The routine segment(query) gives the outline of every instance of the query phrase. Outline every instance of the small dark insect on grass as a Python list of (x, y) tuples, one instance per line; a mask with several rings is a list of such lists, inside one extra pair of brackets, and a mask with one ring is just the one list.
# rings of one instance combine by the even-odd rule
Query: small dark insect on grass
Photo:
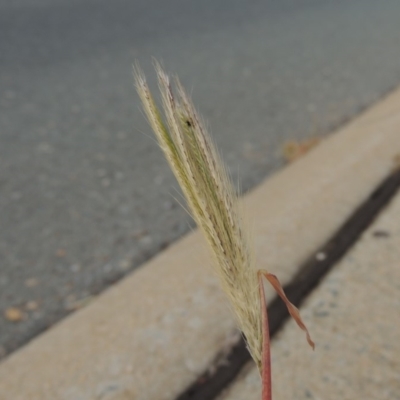
[(266, 301), (264, 296), (263, 277), (267, 279), (285, 303), (290, 313), (301, 329), (305, 331), (309, 345), (315, 347), (296, 307), (288, 300), (277, 277), (266, 271), (256, 270), (248, 233), (246, 232), (239, 203), (225, 169), (200, 117), (180, 83), (176, 78), (177, 96), (173, 93), (169, 78), (157, 63), (156, 68), (163, 106), (164, 116), (160, 112), (154, 100), (144, 77), (139, 68), (135, 69), (136, 87), (149, 122), (186, 198), (193, 216), (208, 242), (214, 259), (215, 271), (226, 294), (232, 304), (238, 324), (246, 339), (248, 348), (261, 374), (263, 388), (262, 400), (271, 400), (270, 345)]

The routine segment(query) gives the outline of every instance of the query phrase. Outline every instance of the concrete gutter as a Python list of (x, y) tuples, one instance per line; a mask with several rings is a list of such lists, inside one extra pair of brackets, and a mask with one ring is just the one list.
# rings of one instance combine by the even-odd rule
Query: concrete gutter
[[(67, 318), (7, 358), (0, 365), (0, 400), (7, 400), (129, 400), (172, 400), (205, 369), (223, 347), (229, 345), (235, 324), (225, 300), (211, 271), (204, 244), (199, 234), (194, 232), (160, 254), (131, 275), (107, 290), (86, 307)], [(331, 136), (303, 158), (278, 173), (247, 195), (244, 201), (249, 218), (252, 222), (259, 268), (267, 269), (277, 274), (284, 283), (290, 280), (300, 263), (324, 242), (337, 229), (356, 207), (392, 169), (394, 158), (400, 151), (400, 89)]]

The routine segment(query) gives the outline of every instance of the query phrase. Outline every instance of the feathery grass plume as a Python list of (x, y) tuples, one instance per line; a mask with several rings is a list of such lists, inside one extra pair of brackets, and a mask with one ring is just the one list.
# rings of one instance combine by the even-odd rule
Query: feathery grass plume
[[(269, 349), (269, 337), (263, 328), (266, 314), (266, 310), (260, 297), (261, 280), (254, 265), (247, 235), (244, 230), (237, 197), (218, 154), (212, 143), (203, 123), (178, 79), (176, 79), (177, 97), (173, 94), (169, 78), (157, 63), (156, 69), (165, 117), (165, 122), (157, 107), (141, 70), (137, 66), (134, 70), (137, 91), (141, 99), (146, 115), (162, 149), (184, 193), (194, 218), (206, 237), (215, 259), (215, 269), (223, 289), (231, 302), (240, 328), (246, 339), (249, 350), (261, 373), (262, 372), (263, 348), (263, 337)], [(297, 309), (287, 300), (276, 277), (268, 273), (261, 273), (267, 278), (287, 304), (289, 310), (298, 323), (301, 322)]]
[(261, 313), (258, 284), (257, 272), (252, 263), (252, 257), (242, 225), (237, 199), (229, 179), (202, 121), (180, 83), (176, 79), (177, 93), (176, 99), (172, 91), (169, 78), (157, 63), (156, 69), (166, 120), (165, 124), (160, 114), (143, 75), (139, 68), (135, 68), (136, 87), (143, 104), (146, 115), (162, 149), (186, 197), (196, 222), (203, 232), (212, 250), (215, 261), (215, 268), (223, 288), (231, 302), (240, 328), (244, 334), (251, 354), (260, 368), (261, 364), (262, 334), (261, 329)]

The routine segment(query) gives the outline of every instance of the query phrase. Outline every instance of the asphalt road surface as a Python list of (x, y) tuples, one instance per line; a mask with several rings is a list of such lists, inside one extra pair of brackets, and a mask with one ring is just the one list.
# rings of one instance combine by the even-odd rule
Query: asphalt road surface
[(151, 56), (163, 61), (167, 70), (178, 74), (207, 121), (235, 180), (239, 180), (244, 191), (251, 188), (283, 164), (281, 149), (284, 141), (324, 134), (388, 92), (400, 83), (400, 2), (396, 0), (169, 0), (0, 0), (0, 354), (7, 354), (70, 312), (84, 305), (91, 297), (135, 268), (190, 229), (193, 224), (177, 202), (177, 186), (142, 114), (133, 85), (131, 65), (137, 59), (148, 74), (154, 77)]

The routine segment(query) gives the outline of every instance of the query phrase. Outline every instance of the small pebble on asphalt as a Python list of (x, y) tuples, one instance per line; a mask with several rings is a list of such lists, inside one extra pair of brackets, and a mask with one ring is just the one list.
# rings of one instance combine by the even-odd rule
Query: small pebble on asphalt
[(5, 318), (9, 321), (14, 323), (19, 322), (23, 320), (24, 316), (23, 312), (18, 308), (16, 307), (11, 307), (7, 309), (6, 309), (4, 313)]
[(80, 265), (78, 264), (72, 264), (70, 267), (71, 272), (74, 272), (75, 273), (80, 271), (81, 269)]
[(62, 258), (66, 256), (66, 250), (61, 248), (56, 251), (56, 256), (60, 258)]
[(37, 310), (39, 306), (38, 302), (31, 300), (26, 303), (25, 308), (29, 311), (33, 311)]
[(26, 287), (30, 287), (29, 288), (37, 286), (39, 283), (38, 279), (36, 278), (30, 278), (26, 279), (24, 283)]

